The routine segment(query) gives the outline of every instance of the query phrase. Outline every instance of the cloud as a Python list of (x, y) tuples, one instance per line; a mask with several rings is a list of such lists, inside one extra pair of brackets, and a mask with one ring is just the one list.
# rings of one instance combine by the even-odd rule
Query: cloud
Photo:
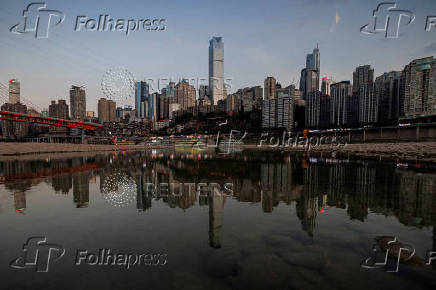
[(331, 25), (329, 29), (330, 32), (334, 32), (341, 18), (342, 17), (340, 17), (338, 12), (336, 12), (335, 18), (333, 23)]

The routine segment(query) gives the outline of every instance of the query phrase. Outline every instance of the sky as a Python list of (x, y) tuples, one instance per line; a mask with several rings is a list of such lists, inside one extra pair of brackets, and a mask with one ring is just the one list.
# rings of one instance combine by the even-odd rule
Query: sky
[[(273, 76), (283, 85), (298, 84), (301, 69), (305, 67), (305, 59), (318, 42), (321, 56), (321, 77), (328, 76), (337, 81), (352, 79), (352, 73), (358, 65), (370, 64), (375, 70), (375, 76), (393, 70), (400, 70), (413, 59), (426, 56), (436, 55), (436, 28), (425, 32), (426, 16), (436, 16), (436, 0), (411, 0), (395, 1), (398, 8), (411, 11), (416, 15), (414, 22), (402, 28), (398, 39), (386, 39), (383, 34), (366, 35), (359, 31), (362, 26), (372, 21), (372, 11), (383, 1), (359, 0), (276, 0), (260, 1), (256, 0), (184, 1), (150, 0), (100, 1), (45, 1), (47, 8), (62, 11), (66, 19), (58, 25), (50, 27), (48, 39), (36, 39), (33, 34), (14, 34), (9, 31), (13, 25), (23, 22), (22, 10), (33, 1), (3, 0), (0, 9), (0, 104), (7, 93), (8, 79), (19, 78), (21, 85), (21, 95), (38, 109), (47, 108), (51, 100), (66, 99), (69, 103), (69, 88), (73, 85), (85, 85), (87, 99), (87, 109), (96, 111), (98, 98), (105, 97), (101, 87), (103, 75), (110, 69), (123, 68), (131, 72), (136, 80), (170, 78), (177, 80), (184, 78), (204, 79), (208, 77), (208, 49), (210, 37), (221, 36), (224, 42), (224, 73), (231, 86), (230, 93), (242, 87), (261, 85), (267, 76)], [(100, 14), (107, 14), (116, 19), (165, 19), (166, 30), (160, 31), (133, 31), (128, 35), (119, 31), (74, 31), (76, 16), (98, 19)]]

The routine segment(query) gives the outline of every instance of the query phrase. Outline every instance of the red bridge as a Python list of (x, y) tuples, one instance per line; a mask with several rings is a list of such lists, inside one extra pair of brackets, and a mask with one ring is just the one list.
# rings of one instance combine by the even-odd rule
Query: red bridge
[(0, 111), (0, 119), (5, 120), (18, 122), (22, 122), (43, 124), (60, 127), (75, 128), (94, 131), (102, 127), (103, 126), (99, 124), (77, 121), (73, 121), (61, 119), (46, 117), (32, 116), (24, 114), (17, 113), (4, 111)]

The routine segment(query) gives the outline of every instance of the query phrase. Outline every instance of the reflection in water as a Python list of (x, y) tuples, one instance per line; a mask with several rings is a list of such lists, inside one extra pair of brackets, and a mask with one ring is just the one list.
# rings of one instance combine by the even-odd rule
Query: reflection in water
[(245, 152), (238, 155), (190, 154), (163, 151), (151, 154), (146, 152), (124, 153), (112, 153), (80, 158), (21, 161), (15, 160), (0, 162), (0, 170), (1, 180), (7, 190), (13, 194), (13, 203), (17, 212), (24, 212), (29, 205), (26, 201), (26, 191), (42, 182), (50, 184), (55, 192), (67, 195), (72, 191), (74, 204), (78, 208), (86, 208), (90, 206), (90, 184), (98, 177), (100, 190), (104, 198), (114, 205), (129, 205), (135, 198), (137, 211), (145, 211), (151, 208), (154, 202), (160, 201), (172, 208), (188, 209), (197, 204), (209, 207), (209, 228), (210, 246), (219, 248), (222, 243), (223, 214), (225, 199), (221, 197), (208, 197), (204, 195), (197, 195), (195, 190), (180, 186), (180, 194), (159, 197), (148, 194), (147, 184), (219, 183), (233, 183), (233, 199), (241, 202), (260, 203), (264, 213), (271, 213), (279, 204), (294, 205), (303, 230), (311, 237), (316, 233), (317, 217), (320, 212), (332, 207), (346, 210), (350, 220), (366, 221), (369, 211), (389, 216), (395, 216), (402, 224), (419, 228), (436, 225), (436, 175), (429, 166), (416, 169), (400, 169), (392, 164), (341, 160), (306, 158), (286, 154), (266, 152)]
[[(44, 160), (31, 157), (0, 162), (0, 227), (6, 231), (5, 248), (12, 251), (0, 251), (0, 260), (11, 260), (20, 254), (20, 246), (30, 233), (47, 233), (51, 242), (63, 242), (73, 256), (76, 246), (96, 250), (104, 246), (129, 252), (160, 251), (168, 254), (169, 262), (162, 270), (147, 270), (147, 283), (154, 289), (192, 289), (196, 284), (200, 290), (216, 284), (216, 289), (308, 289), (326, 287), (345, 289), (433, 289), (435, 284), (434, 267), (412, 268), (402, 264), (398, 276), (382, 271), (365, 271), (359, 264), (370, 254), (374, 235), (394, 235), (417, 249), (417, 256), (424, 257), (427, 250), (436, 250), (436, 174), (433, 166), (424, 164), (418, 167), (399, 168), (391, 163), (306, 157), (287, 153), (248, 151), (233, 155), (209, 153), (205, 151), (192, 153), (159, 151), (108, 153), (67, 158), (53, 156)], [(49, 278), (66, 289), (104, 288), (122, 289), (143, 287), (144, 270), (121, 271), (114, 269), (68, 266), (66, 258)], [(11, 272), (4, 288), (23, 289), (31, 272)], [(150, 194), (149, 186), (166, 183), (175, 194)], [(221, 190), (213, 186), (214, 193), (198, 191), (199, 184), (221, 184)], [(233, 196), (226, 196), (222, 186), (227, 183), (232, 183)], [(35, 288), (47, 289), (44, 276), (39, 276), (44, 282), (34, 283)], [(0, 271), (10, 271), (7, 266), (0, 263)], [(75, 274), (87, 278), (80, 283)]]
[(208, 198), (209, 198), (209, 239), (211, 247), (216, 248), (220, 248), (222, 244), (223, 232), (222, 234), (223, 228), (223, 217), (224, 211), (225, 195), (220, 192), (216, 187), (212, 195), (211, 193)]

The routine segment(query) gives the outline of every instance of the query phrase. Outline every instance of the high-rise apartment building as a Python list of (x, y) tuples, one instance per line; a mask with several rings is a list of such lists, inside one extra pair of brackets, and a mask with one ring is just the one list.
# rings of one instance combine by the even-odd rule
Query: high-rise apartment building
[(165, 89), (165, 94), (161, 94), (159, 100), (159, 119), (163, 120), (164, 119), (168, 119), (169, 117), (169, 96), (166, 95), (166, 91)]
[(368, 84), (360, 85), (358, 93), (359, 97), (359, 123), (364, 125), (378, 123), (378, 100), (375, 94), (375, 90), (374, 83), (370, 83)]
[(259, 110), (262, 108), (263, 94), (263, 90), (261, 86), (256, 86), (254, 87), (247, 87), (242, 89), (238, 89), (236, 93), (242, 96), (244, 111), (245, 112), (251, 111), (254, 108)]
[(377, 99), (374, 93), (374, 71), (370, 65), (364, 65), (356, 68), (355, 72), (353, 72), (353, 87), (352, 91), (353, 95), (358, 95), (359, 101), (359, 123), (364, 124), (372, 124), (378, 122), (378, 104)]
[(352, 94), (352, 86), (350, 81), (343, 81), (336, 83), (332, 84), (330, 88), (331, 94), (331, 98), (330, 121), (334, 128), (335, 127), (343, 127), (347, 122), (347, 109), (346, 104), (347, 100)]
[(264, 98), (265, 100), (273, 98), (275, 98), (275, 93), (276, 85), (277, 83), (275, 78), (273, 77), (267, 77), (264, 82)]
[(274, 98), (266, 98), (263, 100), (262, 111), (262, 127), (265, 128), (275, 128), (276, 126), (276, 110), (277, 100)]
[(305, 109), (305, 126), (308, 128), (319, 128), (320, 124), (320, 113), (321, 105), (320, 107), (321, 96), (321, 92), (319, 91), (313, 91), (308, 94), (306, 98)]
[(408, 119), (422, 117), (427, 117), (436, 115), (436, 60), (433, 56), (414, 60), (404, 67), (404, 118)]
[(226, 112), (232, 114), (237, 113), (241, 110), (242, 106), (242, 97), (240, 94), (236, 93), (235, 94), (231, 94), (227, 96), (226, 101)]
[[(28, 133), (29, 124), (25, 122), (17, 122), (5, 120), (2, 120), (2, 133), (4, 138), (9, 138), (20, 139), (26, 137)], [(20, 103), (16, 103), (12, 104), (10, 103), (6, 103), (1, 106), (0, 110), (2, 111), (17, 112), (15, 113), (27, 114), (27, 106)]]
[(199, 95), (198, 99), (201, 100), (206, 99), (204, 98), (208, 97), (209, 91), (208, 92), (209, 88), (207, 85), (200, 85), (198, 91)]
[(82, 86), (75, 86), (73, 85), (70, 90), (70, 111), (71, 111), (70, 115), (72, 120), (84, 120), (86, 116), (86, 96), (85, 91)]
[(378, 123), (385, 125), (396, 125), (401, 114), (403, 114), (404, 106), (404, 97), (403, 74), (401, 71), (394, 71), (385, 73), (375, 79), (375, 96), (378, 101)]
[(48, 114), (49, 117), (63, 119), (69, 119), (69, 107), (64, 99), (59, 99), (57, 104), (56, 105), (56, 101), (52, 100), (51, 103), (51, 105), (49, 105)]
[(12, 104), (20, 103), (20, 82), (16, 79), (12, 79), (10, 80), (9, 81), (9, 103)]
[(353, 94), (358, 94), (361, 85), (372, 84), (374, 79), (374, 71), (371, 67), (370, 65), (363, 65), (365, 66), (360, 66), (356, 68), (355, 72), (353, 72), (353, 91), (352, 89)]
[(321, 90), (321, 94), (325, 96), (326, 95), (330, 95), (330, 88), (332, 83), (333, 85), (333, 80), (326, 77), (325, 76), (322, 80)]
[(295, 86), (291, 85), (283, 89), (280, 84), (276, 83), (274, 78), (269, 77), (265, 81), (265, 92), (266, 96), (263, 101), (262, 106), (262, 128), (283, 128), (290, 131), (293, 127), (294, 121), (294, 107), (295, 95), (294, 97)]
[(224, 92), (224, 45), (222, 37), (214, 37), (210, 40), (209, 51), (209, 98), (211, 99), (211, 103), (216, 105), (219, 100), (223, 100), (226, 96)]
[(277, 110), (276, 117), (276, 127), (279, 128), (284, 128), (287, 130), (292, 130), (294, 122), (294, 97), (287, 95), (277, 96), (276, 112)]
[(116, 118), (116, 104), (115, 102), (111, 100), (107, 100), (106, 98), (101, 98), (98, 102), (98, 116), (99, 122), (103, 123), (106, 122), (114, 122)]
[[(52, 100), (50, 105), (49, 106), (48, 111), (48, 116), (54, 118), (65, 119), (69, 119), (69, 107), (66, 102), (65, 100), (59, 99), (57, 104), (56, 105), (56, 101)], [(50, 134), (68, 134), (69, 130), (69, 128), (50, 126), (49, 129)]]
[(175, 93), (176, 103), (178, 103), (181, 105), (181, 109), (185, 110), (190, 107), (195, 107), (196, 105), (196, 93), (195, 88), (191, 85), (185, 80), (180, 81), (175, 87)]

